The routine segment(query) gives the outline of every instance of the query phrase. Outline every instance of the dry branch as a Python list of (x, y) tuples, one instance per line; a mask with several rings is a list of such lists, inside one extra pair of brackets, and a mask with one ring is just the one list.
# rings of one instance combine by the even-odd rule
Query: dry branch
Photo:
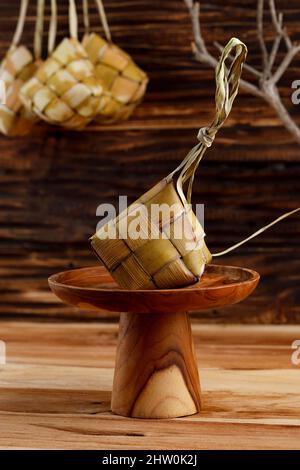
[[(277, 83), (286, 71), (293, 59), (300, 51), (300, 44), (292, 41), (283, 25), (283, 13), (277, 13), (274, 0), (269, 0), (269, 8), (272, 22), (275, 32), (275, 37), (270, 51), (268, 51), (264, 36), (264, 17), (265, 7), (264, 0), (258, 0), (256, 20), (257, 28), (257, 35), (262, 55), (262, 69), (259, 70), (247, 64), (243, 67), (257, 79), (257, 83), (252, 83), (246, 80), (241, 80), (240, 85), (245, 91), (257, 97), (264, 99), (274, 110), (280, 120), (296, 142), (300, 145), (300, 129), (286, 108), (281, 98)], [(195, 58), (198, 62), (204, 63), (212, 67), (216, 66), (217, 60), (208, 50), (201, 31), (200, 12), (200, 3), (194, 0), (184, 0), (190, 14), (192, 25), (194, 40), (192, 47)], [(284, 57), (277, 67), (275, 67), (277, 52), (283, 39), (286, 49), (286, 53)], [(223, 47), (218, 43), (214, 43), (219, 51)]]

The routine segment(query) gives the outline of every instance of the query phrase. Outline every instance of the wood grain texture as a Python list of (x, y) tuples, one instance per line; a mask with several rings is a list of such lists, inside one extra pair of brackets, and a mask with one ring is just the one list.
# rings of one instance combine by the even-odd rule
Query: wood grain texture
[[(41, 125), (31, 137), (13, 140), (0, 137), (0, 316), (10, 316), (79, 318), (79, 310), (58, 303), (48, 290), (47, 278), (50, 274), (69, 268), (95, 264), (95, 259), (89, 248), (88, 238), (94, 232), (97, 221), (96, 208), (101, 202), (116, 202), (118, 194), (126, 194), (133, 201), (173, 169), (194, 143), (197, 128), (208, 123), (212, 117), (214, 88), (213, 71), (195, 64), (190, 50), (191, 30), (187, 12), (181, 0), (156, 1), (140, 0), (112, 0), (105, 5), (115, 41), (130, 53), (150, 76), (149, 90), (143, 103), (135, 112), (131, 120), (117, 126), (101, 127), (94, 125), (82, 133), (63, 132)], [(238, 97), (231, 115), (202, 164), (195, 182), (194, 202), (206, 203), (205, 224), (208, 246), (215, 251), (231, 245), (282, 213), (299, 205), (300, 151), (264, 102), (242, 93)], [(223, 261), (227, 264), (245, 265), (261, 273), (262, 281), (253, 296), (246, 301), (247, 317), (243, 313), (243, 308), (238, 306), (228, 308), (228, 314), (215, 309), (207, 313), (206, 321), (221, 322), (296, 323), (300, 321), (299, 301), (300, 265), (300, 217), (294, 217), (269, 231)], [(203, 33), (210, 45), (215, 39), (224, 44), (233, 33), (249, 46), (248, 62), (259, 67), (260, 55), (256, 37), (255, 2), (251, 0), (205, 1), (201, 1)], [(17, 0), (5, 1), (0, 4), (0, 54), (4, 54), (10, 42), (18, 11)], [(277, 0), (278, 10), (284, 11), (285, 21), (295, 41), (300, 37), (300, 9), (298, 0)], [(298, 57), (280, 82), (280, 90), (296, 121), (300, 122), (299, 106), (293, 106), (290, 101), (292, 80), (299, 79), (299, 61)], [(60, 35), (67, 34), (67, 0), (59, 2)], [(33, 34), (34, 8), (32, 3), (24, 40), (29, 44)], [(266, 18), (266, 37), (269, 46), (272, 39), (271, 26)], [(92, 7), (92, 24), (97, 25), (96, 8)], [(87, 311), (84, 316), (93, 318), (93, 312)]]
[(122, 312), (120, 318), (119, 336), (112, 397), (112, 411), (118, 415), (135, 418), (170, 418), (193, 415), (201, 410), (200, 388), (189, 317), (188, 310), (204, 310), (211, 307), (218, 307), (239, 302), (248, 296), (255, 288), (259, 280), (259, 274), (250, 270), (225, 266), (207, 265), (200, 282), (188, 287), (179, 289), (141, 290), (122, 290), (115, 282), (108, 271), (103, 267), (85, 268), (63, 272), (50, 277), (49, 284), (53, 292), (64, 301), (77, 307)]
[(226, 306), (240, 302), (250, 295), (256, 287), (259, 281), (259, 274), (252, 270), (236, 267), (213, 265), (207, 265), (204, 273), (200, 281), (190, 286), (178, 289), (128, 290), (120, 289), (104, 266), (76, 269), (56, 274), (49, 278), (49, 285), (53, 292), (64, 302), (83, 309), (93, 309), (110, 312), (128, 312), (141, 314), (148, 313), (156, 313), (160, 314), (204, 310)]
[(197, 365), (195, 361), (194, 350), (189, 317), (187, 313), (170, 313), (141, 315), (132, 313), (122, 313), (120, 319), (120, 327), (112, 396), (112, 411), (118, 415), (136, 418), (171, 418), (192, 415), (201, 410), (200, 388)]
[(300, 337), (300, 326), (243, 326), (205, 325), (197, 323), (192, 324), (196, 355), (201, 372), (203, 407), (200, 413), (190, 417), (159, 421), (121, 418), (109, 412), (117, 337), (117, 325), (84, 322), (64, 324), (49, 322), (0, 321), (0, 337), (7, 342), (8, 364), (1, 367), (0, 400), (0, 449), (24, 448), (89, 449), (255, 449), (300, 449), (300, 404), (299, 367), (291, 365), (291, 343)]

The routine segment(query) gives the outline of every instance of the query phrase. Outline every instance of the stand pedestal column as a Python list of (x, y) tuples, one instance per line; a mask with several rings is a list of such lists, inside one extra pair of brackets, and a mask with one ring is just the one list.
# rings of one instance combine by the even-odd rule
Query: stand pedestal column
[(112, 411), (119, 415), (140, 418), (168, 418), (192, 415), (200, 411), (201, 406), (199, 376), (195, 357), (189, 317), (187, 313), (170, 313), (154, 314), (122, 313), (120, 319), (120, 327), (112, 399)]

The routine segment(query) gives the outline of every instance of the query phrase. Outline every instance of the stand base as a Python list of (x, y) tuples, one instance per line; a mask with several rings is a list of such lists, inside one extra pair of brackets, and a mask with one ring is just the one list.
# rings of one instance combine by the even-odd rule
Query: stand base
[(200, 282), (186, 288), (176, 289), (130, 290), (120, 289), (103, 266), (77, 269), (56, 274), (49, 278), (49, 284), (54, 293), (65, 302), (78, 307), (95, 309), (101, 312), (133, 312), (121, 314), (119, 340), (112, 398), (112, 410), (117, 414), (130, 417), (149, 418), (165, 418), (187, 416), (201, 411), (200, 392), (198, 372), (194, 354), (189, 318), (186, 313), (174, 313), (174, 309), (181, 311), (200, 311), (234, 304), (246, 298), (255, 288), (259, 281), (259, 274), (254, 271), (244, 268), (215, 265), (207, 265)]
[(120, 319), (120, 328), (112, 397), (112, 411), (119, 415), (138, 418), (171, 418), (191, 415), (200, 411), (201, 407), (200, 388), (198, 372), (194, 351), (189, 317), (187, 313), (170, 313), (154, 314), (122, 313)]

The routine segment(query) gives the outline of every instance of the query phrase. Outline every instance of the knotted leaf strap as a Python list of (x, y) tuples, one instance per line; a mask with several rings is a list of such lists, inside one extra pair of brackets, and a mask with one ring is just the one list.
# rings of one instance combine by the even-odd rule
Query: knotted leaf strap
[[(95, 0), (99, 14), (100, 19), (105, 36), (107, 41), (111, 43), (111, 34), (106, 15), (104, 6), (102, 0)], [(89, 7), (88, 0), (83, 0), (83, 16), (85, 32), (87, 35), (90, 31), (89, 11)]]
[(34, 36), (34, 52), (35, 58), (36, 60), (40, 60), (42, 55), (42, 44), (44, 29), (44, 22), (45, 4), (45, 0), (38, 0), (37, 3), (37, 14), (35, 31)]
[[(218, 131), (227, 118), (231, 110), (233, 102), (238, 92), (239, 84), (243, 65), (247, 55), (247, 49), (246, 45), (236, 38), (232, 38), (224, 48), (219, 62), (216, 68), (216, 91), (215, 95), (216, 111), (214, 119), (210, 126), (201, 128), (197, 135), (199, 142), (195, 147), (193, 147), (181, 164), (166, 178), (170, 181), (179, 170), (180, 172), (177, 182), (177, 190), (181, 199), (184, 204), (191, 204), (192, 189), (195, 172), (207, 148), (211, 146)], [(234, 54), (229, 70), (226, 65), (226, 60)], [(184, 193), (183, 186), (188, 181), (188, 186), (187, 197)]]
[(107, 40), (109, 42), (111, 42), (111, 35), (107, 19), (104, 7), (102, 0), (96, 0), (96, 3), (98, 8), (99, 14), (104, 32)]
[(10, 49), (13, 49), (19, 45), (23, 32), (24, 29), (27, 12), (29, 0), (21, 0), (20, 11), (17, 25)]
[(70, 37), (77, 40), (78, 38), (78, 19), (76, 5), (74, 0), (69, 0), (69, 25)]
[(56, 0), (51, 0), (51, 17), (49, 25), (48, 46), (48, 55), (50, 55), (53, 51), (55, 47), (55, 44), (57, 32), (57, 4)]
[[(45, 0), (37, 0), (37, 14), (35, 30), (34, 37), (34, 54), (36, 60), (40, 60), (42, 56), (42, 47), (44, 30), (45, 10)], [(51, 16), (49, 24), (48, 43), (48, 53), (49, 55), (53, 52), (55, 45), (57, 30), (57, 4), (56, 0), (51, 0)]]
[[(37, 0), (37, 14), (35, 30), (34, 35), (34, 51), (35, 59), (38, 60), (41, 58), (42, 48), (42, 41), (44, 29), (44, 20), (45, 0)], [(19, 45), (24, 29), (28, 8), (29, 0), (21, 0), (20, 11), (17, 25), (16, 29), (10, 49), (11, 50), (15, 49)], [(56, 0), (51, 0), (51, 18), (49, 26), (49, 30), (48, 51), (50, 54), (53, 51), (56, 37), (57, 23), (57, 9)]]
[(90, 30), (90, 26), (89, 11), (89, 7), (88, 0), (82, 0), (83, 18), (84, 30), (85, 34), (89, 34)]

